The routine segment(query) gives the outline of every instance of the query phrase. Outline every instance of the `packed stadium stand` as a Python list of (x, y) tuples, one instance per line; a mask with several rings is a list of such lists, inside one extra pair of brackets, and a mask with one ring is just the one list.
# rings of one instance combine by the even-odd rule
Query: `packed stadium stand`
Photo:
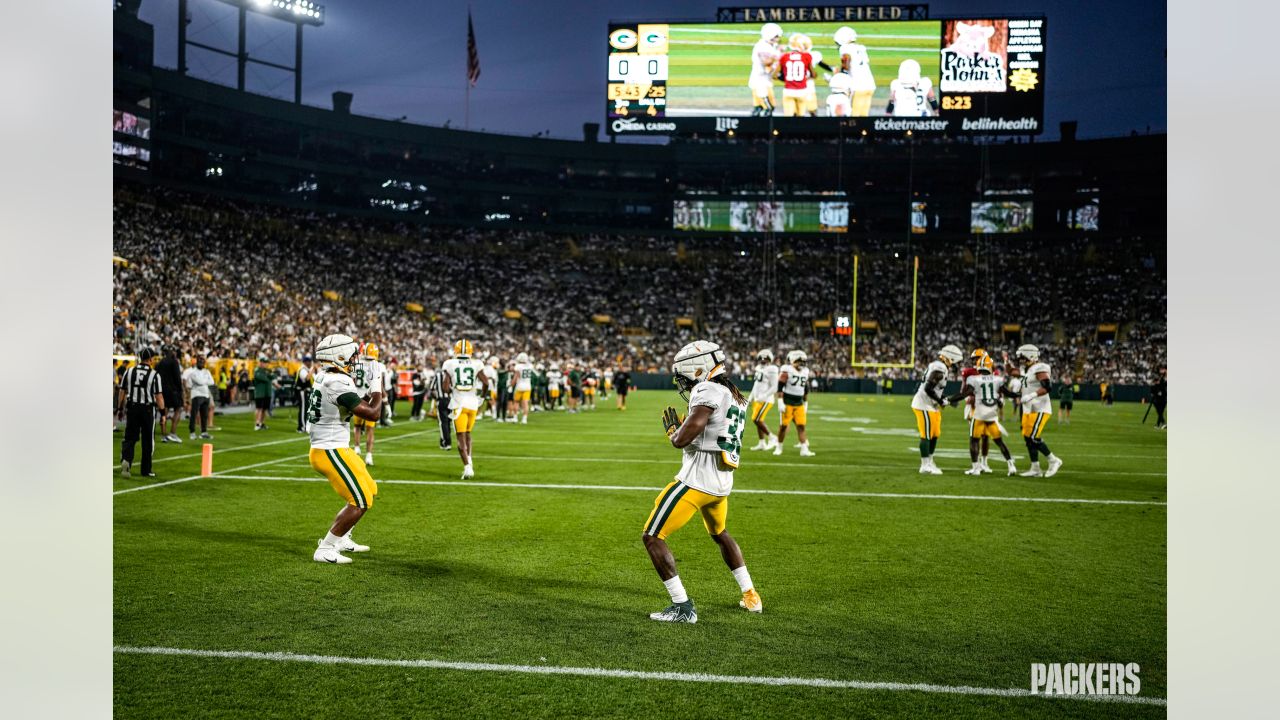
[[(663, 145), (599, 142), (592, 127), (581, 142), (469, 132), (359, 116), (339, 97), (330, 110), (245, 93), (151, 65), (150, 27), (129, 17), (117, 19), (115, 65), (115, 353), (130, 354), (145, 344), (164, 343), (216, 357), (299, 359), (319, 337), (337, 330), (376, 341), (404, 365), (420, 366), (441, 355), (460, 332), (504, 357), (525, 349), (542, 359), (659, 370), (685, 341), (702, 336), (721, 342), (744, 368), (759, 347), (807, 349), (816, 375), (914, 378), (915, 370), (863, 371), (849, 365), (849, 337), (834, 334), (833, 320), (852, 315), (853, 255), (859, 264), (859, 361), (900, 362), (911, 360), (912, 257), (920, 260), (915, 363), (921, 368), (941, 343), (1010, 350), (1022, 341), (1040, 344), (1055, 367), (1083, 382), (1145, 385), (1165, 363), (1165, 136), (1029, 143), (987, 139), (686, 137)], [(693, 233), (672, 230), (672, 202), (693, 193), (729, 197), (837, 192), (849, 197), (851, 220), (846, 234)], [(1034, 200), (1034, 228), (1019, 234), (972, 234), (971, 202), (1002, 195)], [(1081, 229), (1071, 213), (1087, 201), (1100, 210), (1098, 223)], [(911, 232), (911, 203), (927, 203), (926, 232)], [(775, 143), (772, 186), (767, 165), (768, 143)]]

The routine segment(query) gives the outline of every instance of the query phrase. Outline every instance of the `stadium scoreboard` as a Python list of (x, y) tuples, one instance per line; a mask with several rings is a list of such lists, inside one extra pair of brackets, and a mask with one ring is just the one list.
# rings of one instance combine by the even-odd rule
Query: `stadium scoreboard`
[(900, 19), (878, 19), (888, 14), (853, 13), (854, 7), (826, 14), (821, 7), (808, 9), (802, 22), (785, 19), (801, 15), (763, 10), (733, 15), (753, 20), (715, 23), (611, 22), (608, 28), (607, 132), (614, 135), (714, 133), (762, 134), (775, 131), (797, 134), (919, 133), (925, 135), (1034, 135), (1043, 132), (1046, 22), (1045, 17), (971, 17), (919, 19), (921, 13), (903, 14)]

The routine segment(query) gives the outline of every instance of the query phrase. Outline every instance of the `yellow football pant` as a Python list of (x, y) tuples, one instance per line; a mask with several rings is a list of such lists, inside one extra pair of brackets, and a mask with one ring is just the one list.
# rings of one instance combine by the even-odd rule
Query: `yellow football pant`
[(1034, 438), (1039, 439), (1048, 423), (1051, 413), (1041, 413), (1027, 412), (1022, 417), (1022, 433), (1024, 437)]
[(805, 405), (788, 405), (784, 404), (780, 424), (783, 428), (793, 422), (798, 425), (807, 425), (807, 410)]
[(335, 491), (351, 505), (363, 509), (371, 507), (377, 494), (377, 484), (370, 475), (364, 462), (359, 455), (348, 448), (343, 447), (335, 449), (325, 449), (311, 448), (309, 455), (310, 466), (326, 477)]
[(767, 419), (768, 414), (773, 406), (773, 402), (752, 402), (751, 409), (751, 416), (754, 421), (763, 421)]
[(704, 524), (709, 534), (717, 535), (725, 531), (726, 526), (728, 503), (728, 497), (711, 495), (692, 488), (678, 481), (673, 481), (655, 498), (654, 507), (645, 524), (644, 534), (664, 539), (684, 526), (697, 512), (701, 512)]
[(454, 428), (457, 433), (468, 433), (472, 431), (475, 425), (477, 416), (477, 410), (473, 409), (459, 408), (452, 414), (454, 422)]
[(924, 411), (913, 408), (920, 438), (925, 440), (932, 439), (940, 438), (941, 414), (939, 411)]
[(986, 421), (978, 419), (970, 419), (970, 438), (976, 438), (987, 437), (996, 439), (1001, 437), (999, 426), (996, 421)]

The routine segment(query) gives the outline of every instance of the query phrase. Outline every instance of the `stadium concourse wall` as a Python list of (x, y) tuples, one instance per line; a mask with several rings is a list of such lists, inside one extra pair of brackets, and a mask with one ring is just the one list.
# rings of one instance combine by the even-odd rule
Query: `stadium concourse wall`
[[(914, 396), (920, 379), (896, 379), (889, 390), (881, 388), (879, 378), (836, 378), (830, 379), (815, 377), (817, 392)], [(662, 373), (631, 373), (632, 385), (638, 390), (673, 390), (671, 375)], [(1150, 398), (1150, 388), (1145, 385), (1109, 385), (1108, 390), (1117, 402), (1139, 402)], [(1103, 388), (1097, 383), (1075, 383), (1074, 399), (1081, 401), (1101, 401)], [(958, 381), (950, 381), (945, 389), (946, 395), (960, 392), (961, 385)], [(753, 383), (745, 378), (734, 381), (745, 392), (749, 391)], [(1053, 394), (1056, 403), (1056, 390)]]

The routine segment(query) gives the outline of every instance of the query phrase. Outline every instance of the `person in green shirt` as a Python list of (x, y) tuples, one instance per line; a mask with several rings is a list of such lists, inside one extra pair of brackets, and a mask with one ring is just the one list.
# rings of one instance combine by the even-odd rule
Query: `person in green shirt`
[(259, 359), (252, 376), (253, 393), (255, 410), (255, 430), (264, 430), (268, 427), (265, 422), (270, 405), (273, 386), (278, 386), (271, 372), (266, 368), (267, 358), (263, 355)]
[[(509, 407), (513, 394), (510, 387), (511, 379), (510, 363), (499, 366), (498, 371), (497, 397), (496, 420), (500, 422), (508, 422)], [(510, 414), (510, 422), (515, 422), (514, 412)]]
[(1074, 396), (1077, 386), (1073, 384), (1071, 376), (1066, 376), (1059, 388), (1059, 414), (1056, 422), (1060, 425), (1064, 424), (1069, 425)]
[(544, 363), (538, 363), (535, 368), (535, 374), (533, 378), (533, 407), (538, 408), (547, 409), (547, 375)]

